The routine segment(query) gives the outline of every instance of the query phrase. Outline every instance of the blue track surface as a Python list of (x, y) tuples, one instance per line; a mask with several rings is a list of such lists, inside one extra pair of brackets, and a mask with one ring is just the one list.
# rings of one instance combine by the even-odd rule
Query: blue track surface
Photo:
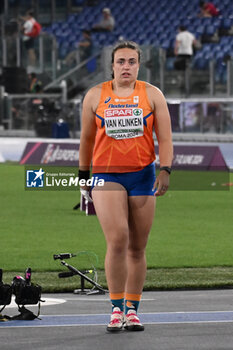
[[(233, 311), (220, 311), (218, 312), (175, 312), (153, 313), (145, 313), (139, 314), (142, 323), (147, 324), (158, 324), (181, 323), (197, 323), (220, 322), (233, 322)], [(9, 321), (0, 323), (0, 328), (5, 327), (43, 327), (66, 326), (96, 325), (106, 325), (109, 321), (109, 314), (90, 314), (88, 315), (42, 315), (41, 320), (37, 319), (33, 321)]]

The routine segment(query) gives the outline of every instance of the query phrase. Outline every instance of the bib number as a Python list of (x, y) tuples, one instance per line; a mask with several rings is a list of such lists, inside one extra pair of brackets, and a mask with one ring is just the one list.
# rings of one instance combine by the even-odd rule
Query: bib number
[(105, 129), (106, 135), (115, 139), (128, 139), (143, 136), (144, 129), (143, 126), (143, 110), (140, 108), (119, 108), (117, 109), (106, 109), (104, 113), (105, 119)]

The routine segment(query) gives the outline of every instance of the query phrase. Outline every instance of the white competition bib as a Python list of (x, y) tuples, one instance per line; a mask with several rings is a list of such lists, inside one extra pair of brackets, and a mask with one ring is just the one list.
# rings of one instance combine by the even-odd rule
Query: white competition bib
[(105, 129), (106, 135), (115, 139), (126, 139), (138, 137), (143, 136), (144, 131), (143, 124), (143, 110), (140, 108), (114, 108), (110, 109), (106, 109), (104, 112), (105, 120)]

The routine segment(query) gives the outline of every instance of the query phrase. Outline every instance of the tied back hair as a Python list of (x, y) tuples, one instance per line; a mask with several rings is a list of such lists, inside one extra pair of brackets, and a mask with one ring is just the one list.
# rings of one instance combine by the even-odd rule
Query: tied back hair
[[(142, 52), (138, 44), (132, 41), (127, 41), (121, 41), (114, 46), (111, 57), (111, 62), (113, 65), (114, 61), (115, 54), (117, 50), (126, 48), (134, 50), (138, 53), (138, 61), (140, 64), (142, 53)], [(114, 73), (112, 70), (112, 78), (114, 78)]]

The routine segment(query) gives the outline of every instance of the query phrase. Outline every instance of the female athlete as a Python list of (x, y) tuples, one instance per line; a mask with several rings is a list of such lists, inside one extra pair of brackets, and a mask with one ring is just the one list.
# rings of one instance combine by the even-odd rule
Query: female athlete
[[(169, 178), (173, 155), (172, 138), (170, 116), (164, 96), (159, 89), (146, 82), (137, 80), (141, 56), (141, 51), (137, 44), (129, 41), (124, 41), (115, 46), (112, 53), (112, 65), (113, 79), (95, 86), (88, 91), (83, 101), (82, 124), (79, 160), (79, 178), (88, 180), (92, 161), (92, 171), (94, 178), (104, 179), (104, 186), (95, 186), (92, 190), (92, 196), (96, 212), (106, 240), (107, 248), (105, 260), (105, 270), (112, 306), (112, 312), (110, 322), (107, 327), (108, 331), (112, 332), (124, 329), (131, 331), (141, 331), (145, 329), (141, 323), (137, 314), (146, 274), (146, 265), (145, 250), (155, 211), (155, 205), (156, 197), (164, 195), (169, 187)], [(155, 130), (159, 148), (160, 171), (156, 180), (155, 169), (155, 150), (153, 136)], [(83, 187), (82, 191), (88, 199), (88, 187)]]

